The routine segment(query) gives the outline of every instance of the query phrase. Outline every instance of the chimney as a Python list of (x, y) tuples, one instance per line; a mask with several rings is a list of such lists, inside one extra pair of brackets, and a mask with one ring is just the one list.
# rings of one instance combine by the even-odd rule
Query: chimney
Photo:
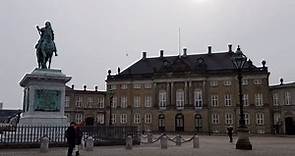
[(117, 68), (118, 74), (120, 74), (120, 67)]
[(265, 68), (266, 62), (264, 59), (262, 62), (263, 68)]
[(183, 56), (187, 56), (187, 48), (183, 48)]
[(232, 44), (228, 44), (228, 52), (233, 52), (232, 49)]
[(3, 108), (3, 102), (0, 102), (0, 110), (4, 109)]
[(142, 59), (146, 59), (147, 52), (142, 52)]
[(95, 91), (99, 90), (98, 89), (98, 86), (95, 86)]
[(212, 47), (210, 46), (208, 46), (208, 54), (212, 54)]
[(83, 86), (84, 90), (85, 92), (87, 87), (86, 85), (85, 85)]
[(283, 85), (283, 78), (280, 78), (280, 85)]
[(111, 70), (109, 68), (108, 73), (109, 77), (111, 74)]
[(72, 84), (71, 89), (75, 90), (74, 89), (74, 84)]
[(164, 56), (164, 50), (160, 50), (160, 58), (163, 58)]

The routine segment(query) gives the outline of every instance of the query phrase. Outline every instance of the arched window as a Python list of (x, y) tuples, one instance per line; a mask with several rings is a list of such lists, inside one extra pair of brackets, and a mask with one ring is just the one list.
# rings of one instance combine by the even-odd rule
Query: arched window
[(176, 114), (175, 119), (175, 131), (184, 131), (184, 118), (183, 114), (179, 113), (180, 114)]
[(158, 119), (158, 127), (160, 132), (164, 132), (165, 130), (165, 115), (163, 114), (159, 114)]
[(195, 114), (195, 127), (198, 133), (202, 128), (202, 116), (199, 114)]

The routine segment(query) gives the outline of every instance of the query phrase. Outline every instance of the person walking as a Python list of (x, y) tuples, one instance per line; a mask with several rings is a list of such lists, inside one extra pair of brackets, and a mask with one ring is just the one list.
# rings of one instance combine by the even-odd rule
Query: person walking
[(71, 122), (70, 125), (65, 132), (65, 136), (67, 139), (68, 147), (68, 151), (67, 156), (72, 156), (72, 153), (75, 146), (76, 135), (75, 130), (75, 124), (76, 126), (75, 122)]
[(228, 134), (230, 141), (231, 144), (233, 141), (233, 135), (232, 137), (233, 133), (233, 127), (231, 126), (230, 125), (227, 129)]
[(82, 139), (82, 135), (83, 135), (81, 130), (79, 126), (77, 125), (75, 128), (75, 145), (76, 153), (75, 151), (76, 155), (77, 156), (79, 156), (80, 155), (79, 150), (79, 146), (81, 143)]

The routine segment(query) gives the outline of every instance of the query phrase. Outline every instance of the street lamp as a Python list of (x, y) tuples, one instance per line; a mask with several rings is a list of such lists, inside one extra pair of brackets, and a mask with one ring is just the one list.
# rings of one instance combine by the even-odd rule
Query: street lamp
[(237, 130), (238, 134), (238, 139), (236, 145), (236, 149), (251, 150), (252, 150), (252, 146), (249, 139), (249, 131), (245, 123), (245, 119), (243, 107), (243, 103), (242, 86), (242, 71), (245, 64), (247, 60), (247, 58), (242, 52), (239, 46), (238, 47), (235, 53), (233, 54), (232, 59), (233, 64), (236, 69), (238, 74), (239, 90), (239, 100), (240, 106), (239, 104), (240, 112), (239, 126)]
[(107, 93), (108, 98), (109, 96), (109, 110), (110, 108), (109, 112), (110, 110), (109, 119), (109, 126), (113, 125), (112, 124), (112, 111), (113, 97), (114, 94), (112, 90), (108, 90)]

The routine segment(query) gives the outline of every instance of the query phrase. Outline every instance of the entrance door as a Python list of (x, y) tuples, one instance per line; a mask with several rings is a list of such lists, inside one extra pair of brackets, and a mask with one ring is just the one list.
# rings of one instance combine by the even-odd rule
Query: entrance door
[(295, 135), (295, 125), (294, 125), (292, 117), (288, 117), (286, 118), (285, 119), (285, 124), (286, 134), (291, 135)]
[(175, 131), (178, 132), (183, 132), (184, 130), (184, 118), (183, 114), (180, 114), (180, 113), (176, 115), (175, 118)]
[(165, 132), (165, 115), (164, 114), (160, 114), (158, 117), (158, 128), (160, 132)]
[(93, 117), (89, 117), (85, 119), (86, 126), (93, 126), (94, 124), (94, 118)]

